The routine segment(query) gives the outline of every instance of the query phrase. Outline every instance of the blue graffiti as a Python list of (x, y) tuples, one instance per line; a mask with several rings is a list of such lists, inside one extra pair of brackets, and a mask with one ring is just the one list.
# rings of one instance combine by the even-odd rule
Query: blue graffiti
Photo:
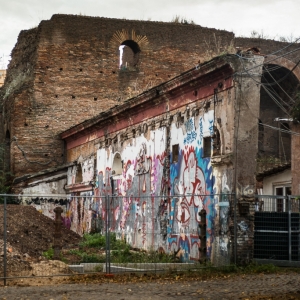
[(203, 136), (203, 121), (202, 116), (199, 121), (199, 125), (200, 135), (198, 143), (201, 147), (202, 144)]
[[(213, 197), (215, 179), (214, 181), (213, 171), (210, 162), (210, 158), (203, 158), (203, 148), (199, 147), (185, 146), (185, 149), (180, 149), (179, 153), (178, 162), (171, 164), (170, 169), (171, 194), (174, 198), (171, 200), (170, 207), (170, 215), (169, 224), (167, 229), (169, 246), (174, 242), (174, 234), (178, 239), (177, 245), (182, 248), (184, 254), (182, 258), (188, 260), (187, 252), (191, 249), (184, 244), (184, 248), (180, 236), (179, 229), (183, 226), (187, 226), (180, 215), (178, 217), (178, 211), (181, 202), (184, 203), (182, 209), (188, 209), (193, 219), (199, 213), (199, 208), (197, 202), (190, 202), (186, 207), (187, 200), (182, 196), (180, 194), (185, 192), (188, 183), (191, 181), (194, 187), (193, 194), (190, 198), (195, 200), (196, 196), (200, 191), (203, 207), (207, 213), (207, 237), (208, 241), (207, 250), (207, 256), (210, 258), (212, 250), (212, 245), (215, 234), (215, 230), (214, 221), (216, 216), (214, 196)], [(190, 224), (196, 232), (197, 230), (198, 222), (191, 218)], [(186, 174), (188, 168), (193, 168), (197, 171)], [(188, 182), (184, 182), (187, 176), (196, 176), (194, 177), (190, 177)], [(188, 165), (194, 161), (196, 162), (196, 166)], [(203, 173), (203, 180), (198, 174)], [(198, 190), (195, 188), (201, 186)]]
[(187, 132), (190, 132), (194, 130), (194, 122), (192, 118), (191, 118), (186, 122), (185, 123), (185, 127)]
[(195, 139), (196, 141), (197, 133), (195, 131), (191, 131), (193, 132), (187, 133), (187, 135), (184, 139), (184, 143), (185, 145), (188, 144), (192, 143)]
[(187, 133), (186, 137), (184, 139), (184, 143), (185, 145), (190, 144), (197, 139), (197, 134), (195, 130), (194, 121), (191, 117), (185, 124), (185, 126)]
[(211, 135), (215, 134), (214, 133), (214, 123), (213, 125), (214, 121), (215, 120), (209, 120), (209, 130)]

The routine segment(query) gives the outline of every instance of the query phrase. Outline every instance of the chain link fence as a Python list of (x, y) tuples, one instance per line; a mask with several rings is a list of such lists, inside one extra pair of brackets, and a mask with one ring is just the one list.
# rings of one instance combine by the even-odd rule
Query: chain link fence
[(299, 197), (293, 196), (257, 196), (255, 218), (255, 237), (254, 258), (258, 261), (266, 263), (272, 263), (280, 265), (300, 266), (300, 204)]
[(2, 254), (0, 263), (3, 280), (23, 277), (64, 276), (77, 274), (98, 273), (108, 274), (115, 273), (137, 273), (193, 270), (210, 266), (225, 266), (235, 262), (237, 238), (234, 234), (237, 230), (237, 224), (234, 220), (235, 212), (235, 196), (231, 194), (199, 195), (153, 196), (144, 197), (128, 196), (95, 196), (90, 192), (85, 192), (78, 196), (68, 195), (1, 195), (0, 217), (3, 221), (1, 228), (3, 239), (0, 244)]

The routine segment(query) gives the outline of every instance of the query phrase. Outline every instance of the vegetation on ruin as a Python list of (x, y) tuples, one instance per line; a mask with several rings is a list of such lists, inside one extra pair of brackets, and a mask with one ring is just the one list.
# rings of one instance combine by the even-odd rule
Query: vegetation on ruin
[[(94, 233), (92, 234), (85, 234), (78, 246), (71, 249), (65, 249), (61, 251), (61, 260), (66, 263), (105, 263), (106, 259), (106, 240), (105, 235), (98, 233)], [(110, 258), (112, 263), (159, 263), (176, 262), (176, 258), (172, 255), (157, 252), (153, 250), (147, 251), (133, 248), (123, 240), (117, 238), (115, 233), (110, 233)], [(43, 256), (47, 259), (52, 259), (54, 254), (52, 247), (43, 253)]]
[(178, 15), (176, 15), (172, 18), (171, 23), (182, 24), (191, 24), (195, 25), (196, 23), (191, 19), (187, 19), (186, 17)]

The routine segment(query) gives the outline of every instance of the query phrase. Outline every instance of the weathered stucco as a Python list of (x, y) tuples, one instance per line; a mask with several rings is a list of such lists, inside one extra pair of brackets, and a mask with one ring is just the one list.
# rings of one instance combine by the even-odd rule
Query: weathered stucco
[[(232, 233), (229, 226), (231, 215), (229, 208), (233, 201), (231, 195), (235, 188), (234, 176), (235, 108), (240, 99), (236, 99), (236, 90), (231, 79), (232, 71), (228, 64), (237, 68), (236, 59), (225, 58), (217, 67), (209, 67), (204, 64), (203, 69), (195, 72), (192, 82), (177, 78), (178, 84), (169, 83), (169, 90), (163, 85), (156, 89), (164, 92), (154, 96), (151, 91), (140, 99), (132, 99), (134, 106), (129, 102), (115, 112), (110, 120), (118, 120), (109, 123), (105, 121), (105, 115), (97, 121), (82, 123), (80, 132), (75, 128), (62, 134), (67, 142), (67, 153), (71, 160), (75, 158), (74, 153), (84, 152), (93, 143), (97, 148), (97, 173), (94, 194), (94, 206), (98, 208), (96, 214), (102, 221), (106, 219), (107, 211), (105, 196), (108, 192), (113, 194), (109, 210), (111, 229), (135, 247), (180, 253), (181, 260), (198, 260), (200, 243), (198, 234), (200, 218), (199, 213), (203, 207), (207, 213), (207, 257), (216, 260), (223, 256), (223, 262), (230, 260), (232, 248)], [(207, 137), (211, 143), (208, 153), (203, 143)], [(248, 132), (242, 132), (246, 125), (239, 131), (246, 140)], [(254, 181), (255, 166), (251, 169)], [(197, 76), (204, 79), (198, 81)]]

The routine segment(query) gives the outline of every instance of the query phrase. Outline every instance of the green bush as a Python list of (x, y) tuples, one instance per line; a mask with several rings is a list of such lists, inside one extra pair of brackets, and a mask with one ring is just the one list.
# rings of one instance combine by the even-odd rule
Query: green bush
[(102, 235), (98, 233), (93, 233), (95, 234), (85, 234), (83, 237), (83, 241), (78, 245), (81, 247), (90, 247), (97, 248), (95, 247), (103, 248), (105, 247), (106, 241), (105, 236)]
[(48, 259), (49, 259), (49, 260), (53, 258), (54, 254), (54, 250), (51, 246), (47, 251), (43, 252), (43, 256)]
[(81, 257), (81, 263), (104, 263), (105, 261), (105, 256), (103, 256), (95, 254), (91, 254), (83, 253)]

